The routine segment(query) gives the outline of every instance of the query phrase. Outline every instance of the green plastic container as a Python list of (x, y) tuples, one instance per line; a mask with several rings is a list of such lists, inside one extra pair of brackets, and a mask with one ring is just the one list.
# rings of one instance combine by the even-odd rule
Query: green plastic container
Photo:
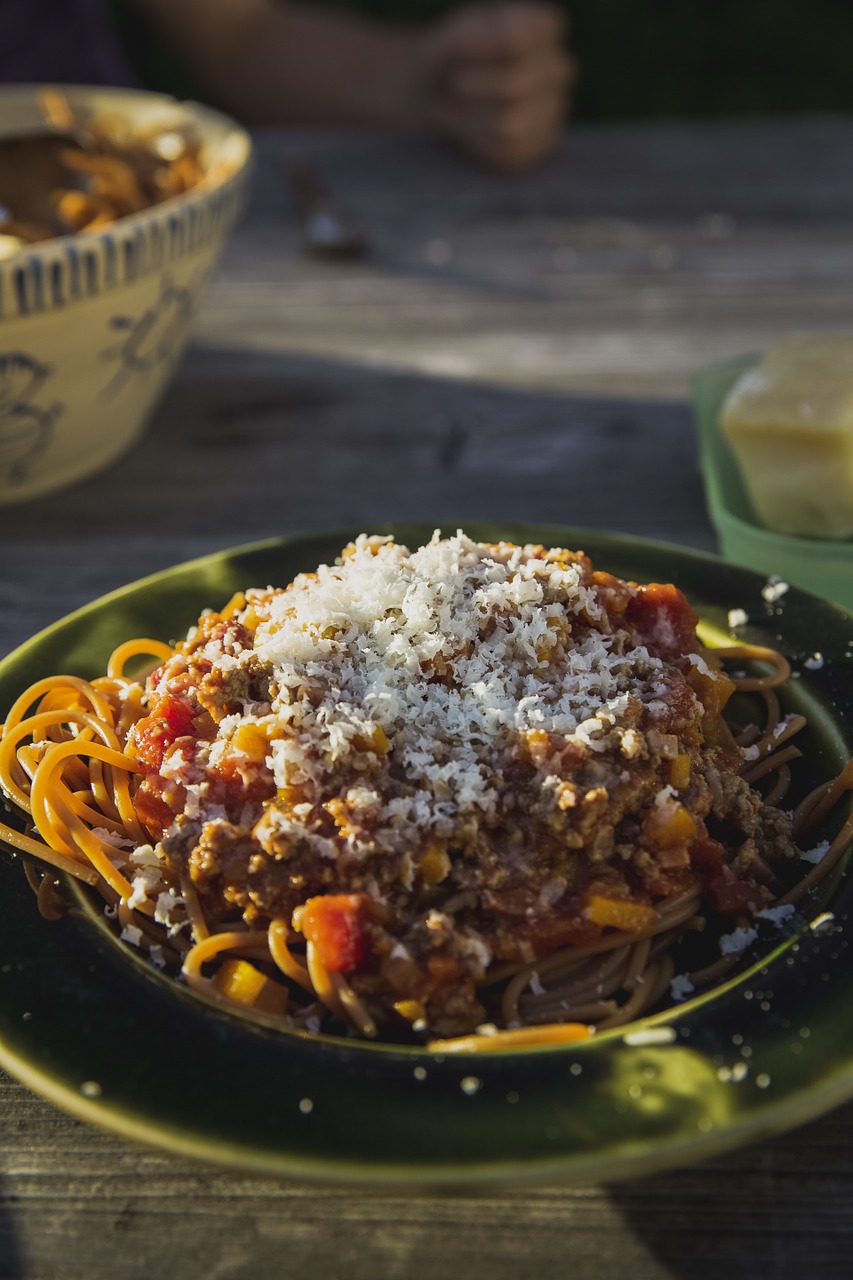
[(853, 610), (853, 540), (832, 540), (797, 537), (771, 531), (757, 522), (740, 475), (739, 469), (719, 426), (720, 409), (728, 392), (743, 372), (758, 362), (759, 355), (752, 354), (735, 357), (702, 370), (693, 379), (693, 400), (699, 435), (701, 462), (710, 516), (719, 537), (723, 555), (733, 562), (783, 580)]

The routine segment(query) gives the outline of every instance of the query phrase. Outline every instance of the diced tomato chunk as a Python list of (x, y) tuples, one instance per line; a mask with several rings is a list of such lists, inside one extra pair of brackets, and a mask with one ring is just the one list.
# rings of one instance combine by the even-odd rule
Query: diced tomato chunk
[(697, 650), (696, 630), (698, 617), (681, 591), (672, 584), (653, 583), (640, 586), (636, 594), (627, 605), (625, 615), (627, 622), (635, 628), (639, 640), (646, 645), (651, 653), (664, 659), (672, 659)]
[(700, 835), (690, 843), (690, 856), (691, 864), (699, 871), (705, 873), (717, 870), (725, 863), (726, 852), (722, 844), (706, 835)]
[(310, 898), (302, 908), (300, 926), (305, 938), (314, 945), (320, 963), (330, 972), (343, 972), (359, 968), (367, 958), (370, 950), (366, 924), (369, 913), (368, 900), (361, 894), (332, 894)]
[(208, 785), (210, 802), (223, 805), (230, 814), (238, 815), (245, 803), (256, 803), (271, 798), (276, 792), (274, 777), (266, 768), (252, 767), (247, 774), (244, 770), (245, 762), (238, 757), (225, 756), (211, 767)]
[(151, 769), (159, 771), (168, 750), (178, 738), (193, 735), (193, 709), (179, 698), (166, 694), (156, 697), (149, 715), (139, 720), (134, 727), (130, 744), (136, 758)]
[(136, 723), (129, 744), (135, 758), (155, 772), (160, 768), (166, 751), (171, 742), (166, 736), (163, 723), (153, 717), (146, 717)]
[(715, 910), (725, 915), (749, 915), (764, 906), (764, 898), (760, 890), (740, 880), (728, 865), (724, 864), (705, 881), (705, 891), (707, 899)]
[(164, 721), (174, 739), (191, 734), (194, 714), (192, 708), (181, 699), (167, 694), (157, 702), (156, 715)]
[(152, 836), (159, 839), (171, 825), (176, 815), (154, 788), (150, 778), (145, 778), (134, 795), (134, 809), (138, 819)]

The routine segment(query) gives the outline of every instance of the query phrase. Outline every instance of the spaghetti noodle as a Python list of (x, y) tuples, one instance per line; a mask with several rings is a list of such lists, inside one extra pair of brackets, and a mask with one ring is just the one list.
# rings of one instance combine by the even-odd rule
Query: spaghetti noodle
[[(791, 673), (782, 655), (757, 645), (703, 650), (696, 638), (696, 616), (676, 587), (632, 584), (595, 569), (581, 552), (472, 542), (460, 534), (411, 552), (387, 539), (361, 537), (332, 565), (298, 577), (288, 588), (242, 592), (220, 613), (207, 613), (176, 648), (154, 640), (130, 640), (114, 652), (102, 677), (53, 676), (35, 683), (11, 707), (0, 737), (0, 788), (29, 821), (27, 835), (0, 823), (0, 837), (44, 870), (30, 873), (44, 914), (56, 916), (55, 877), (67, 874), (101, 891), (123, 937), (219, 1003), (311, 1032), (328, 1025), (367, 1037), (409, 1035), (445, 1050), (483, 1050), (568, 1041), (624, 1022), (726, 974), (755, 935), (755, 919), (781, 920), (838, 863), (853, 837), (851, 815), (807, 875), (797, 878), (798, 840), (853, 788), (853, 765), (806, 797), (791, 817), (780, 810), (804, 717), (783, 715), (777, 691)], [(722, 713), (733, 693), (749, 695), (762, 712), (735, 735)], [(142, 661), (149, 676), (128, 673)]]

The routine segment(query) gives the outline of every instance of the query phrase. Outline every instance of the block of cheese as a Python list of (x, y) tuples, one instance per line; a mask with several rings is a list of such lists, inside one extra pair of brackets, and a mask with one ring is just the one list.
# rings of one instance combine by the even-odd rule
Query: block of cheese
[(750, 498), (759, 521), (773, 531), (809, 537), (844, 539), (853, 537), (853, 336), (826, 335), (787, 339), (769, 349), (759, 364), (745, 373), (731, 389), (722, 406), (720, 424), (741, 471)]

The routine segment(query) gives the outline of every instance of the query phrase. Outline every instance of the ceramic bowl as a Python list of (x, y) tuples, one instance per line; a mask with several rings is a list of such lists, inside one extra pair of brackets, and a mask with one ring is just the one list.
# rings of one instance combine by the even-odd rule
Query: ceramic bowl
[[(212, 110), (147, 92), (69, 87), (64, 90), (75, 116), (110, 113), (141, 129), (170, 119), (190, 124), (201, 136), (204, 180), (190, 191), (97, 230), (57, 238), (30, 245), (0, 261), (0, 505), (21, 502), (74, 484), (108, 466), (136, 442), (174, 371), (189, 335), (194, 310), (244, 202), (251, 149), (249, 136), (231, 120)], [(36, 87), (0, 88), (0, 134), (39, 133), (45, 130)]]
[(697, 374), (692, 385), (703, 475), (710, 517), (719, 536), (722, 553), (733, 562), (800, 587), (853, 610), (853, 541), (798, 537), (770, 531), (759, 523), (752, 508), (735, 459), (720, 429), (719, 418), (722, 405), (730, 389), (744, 372), (758, 362), (759, 356), (752, 354), (736, 357), (710, 366)]

